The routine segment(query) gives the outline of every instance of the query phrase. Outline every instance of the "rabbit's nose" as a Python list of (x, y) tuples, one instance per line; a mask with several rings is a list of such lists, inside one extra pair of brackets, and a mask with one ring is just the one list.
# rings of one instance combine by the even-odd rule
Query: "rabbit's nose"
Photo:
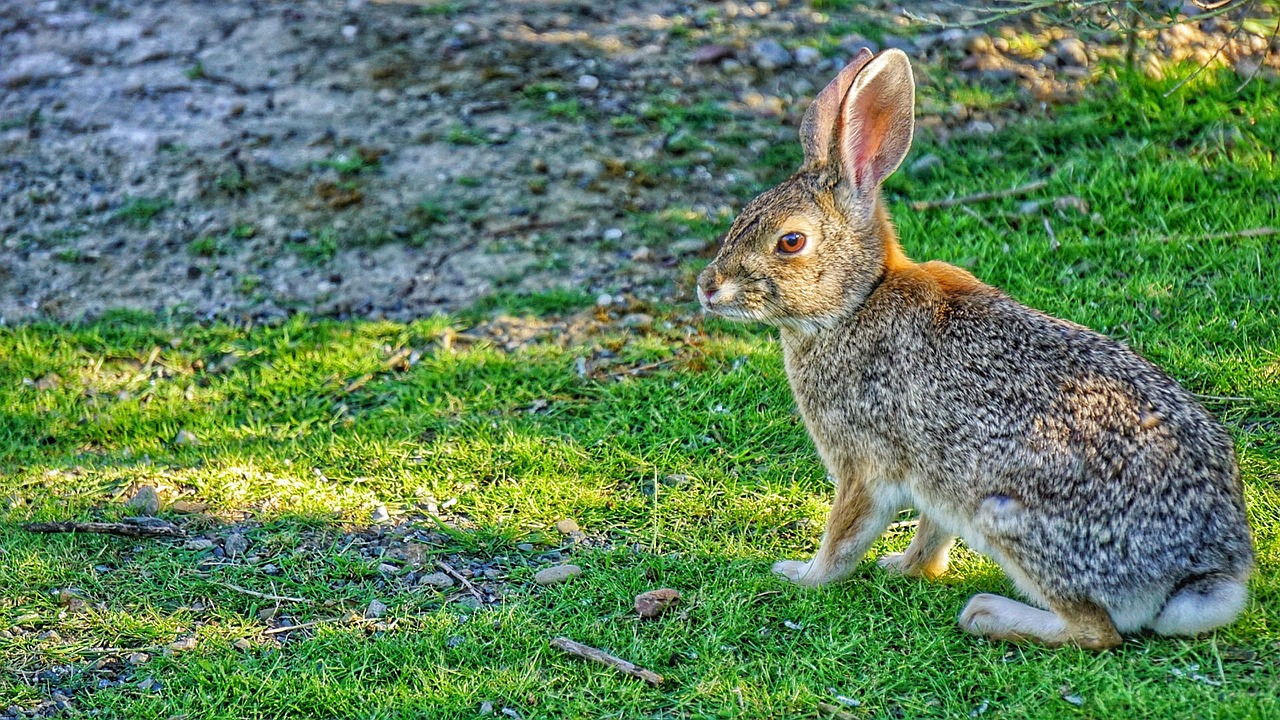
[(710, 300), (715, 294), (723, 282), (723, 275), (718, 271), (708, 268), (699, 276), (699, 286), (706, 300)]

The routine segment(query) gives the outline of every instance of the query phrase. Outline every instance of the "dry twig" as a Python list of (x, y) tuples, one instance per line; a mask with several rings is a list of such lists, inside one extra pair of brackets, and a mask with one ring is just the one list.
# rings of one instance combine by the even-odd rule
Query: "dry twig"
[(486, 602), (485, 597), (469, 580), (464, 577), (448, 564), (441, 561), (437, 561), (437, 566), (448, 575), (456, 580), (474, 597), (482, 604)]
[(336, 622), (340, 619), (329, 618), (293, 625), (267, 629), (263, 631), (263, 634), (268, 636), (304, 629), (327, 623)]
[(182, 538), (187, 536), (185, 530), (167, 521), (154, 518), (130, 518), (120, 522), (78, 522), (68, 521), (29, 523), (22, 525), (26, 531), (41, 533), (75, 533), (110, 534), (131, 537), (159, 537)]
[(313, 601), (305, 598), (301, 598), (264, 593), (243, 588), (229, 583), (218, 581), (212, 581), (216, 584), (246, 595), (275, 601), (313, 604)]
[(585, 645), (564, 637), (558, 637), (551, 641), (552, 646), (569, 654), (605, 665), (627, 675), (643, 680), (652, 686), (659, 686), (663, 681), (663, 677), (656, 673), (639, 667), (629, 662), (595, 648)]
[(916, 201), (911, 204), (911, 209), (917, 211), (953, 207), (959, 205), (967, 205), (1029, 193), (1042, 189), (1048, 185), (1048, 181), (1042, 179), (1020, 186), (1003, 190), (980, 193), (963, 197), (929, 201)]

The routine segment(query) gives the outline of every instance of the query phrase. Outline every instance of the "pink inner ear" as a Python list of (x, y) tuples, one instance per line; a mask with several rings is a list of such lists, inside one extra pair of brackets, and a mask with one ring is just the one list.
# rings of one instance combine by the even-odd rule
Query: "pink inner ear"
[(906, 57), (896, 53), (887, 57), (878, 58), (875, 64), (864, 69), (843, 103), (843, 111), (838, 130), (842, 165), (846, 175), (861, 193), (869, 193), (899, 166), (911, 144), (914, 121), (914, 84)]

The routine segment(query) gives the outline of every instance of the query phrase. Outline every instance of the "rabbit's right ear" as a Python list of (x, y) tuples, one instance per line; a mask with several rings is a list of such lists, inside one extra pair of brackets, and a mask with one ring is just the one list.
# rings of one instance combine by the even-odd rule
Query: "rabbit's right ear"
[(842, 104), (841, 120), (836, 131), (840, 157), (842, 180), (849, 183), (861, 197), (869, 196), (899, 166), (909, 150), (913, 137), (915, 83), (909, 59), (901, 50), (891, 49), (883, 52), (868, 64), (856, 77)]
[(832, 151), (832, 140), (842, 119), (842, 105), (858, 73), (875, 57), (869, 49), (863, 48), (818, 95), (803, 116), (800, 127), (800, 133), (804, 154), (804, 164), (807, 169), (820, 170), (826, 167)]

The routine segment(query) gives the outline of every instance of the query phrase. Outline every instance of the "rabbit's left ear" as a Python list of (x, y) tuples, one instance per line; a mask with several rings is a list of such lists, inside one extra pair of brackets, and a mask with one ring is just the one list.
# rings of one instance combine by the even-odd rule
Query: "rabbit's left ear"
[(859, 72), (843, 102), (841, 120), (837, 128), (842, 177), (862, 196), (870, 195), (901, 164), (911, 145), (914, 127), (914, 80), (909, 60), (901, 50), (889, 49), (877, 56)]

